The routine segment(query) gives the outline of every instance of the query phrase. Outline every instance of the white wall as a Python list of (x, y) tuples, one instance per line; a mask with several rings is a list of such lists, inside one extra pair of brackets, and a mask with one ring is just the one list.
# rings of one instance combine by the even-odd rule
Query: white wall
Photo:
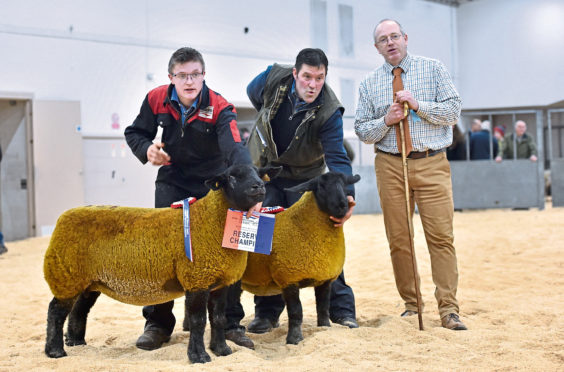
[[(241, 106), (250, 106), (245, 91), (246, 84), (271, 62), (292, 63), (298, 50), (311, 45), (309, 1), (300, 0), (273, 1), (251, 0), (240, 2), (228, 0), (188, 1), (118, 1), (54, 0), (47, 2), (28, 0), (0, 0), (3, 17), (0, 21), (0, 44), (3, 48), (0, 63), (0, 79), (3, 91), (32, 92), (36, 99), (80, 100), (82, 111), (82, 131), (88, 134), (111, 133), (111, 115), (118, 112), (122, 131), (133, 120), (147, 91), (158, 85), (168, 83), (166, 68), (170, 54), (180, 46), (193, 46), (203, 53), (207, 67), (206, 82), (229, 100)], [(327, 0), (327, 10), (330, 70), (329, 80), (339, 95), (339, 77), (353, 78), (356, 85), (369, 71), (383, 62), (373, 45), (372, 31), (376, 22), (383, 18), (398, 18), (410, 36), (410, 51), (441, 59), (452, 69), (457, 62), (451, 52), (453, 9), (443, 5), (416, 0), (395, 1), (391, 0)], [(354, 9), (354, 32), (355, 58), (339, 58), (339, 28), (337, 11), (339, 4), (352, 5)]]
[[(122, 132), (135, 118), (144, 97), (149, 90), (159, 85), (168, 83), (167, 72), (168, 61), (173, 51), (182, 46), (191, 46), (201, 51), (206, 62), (206, 83), (240, 108), (251, 107), (246, 94), (246, 86), (251, 79), (273, 62), (294, 63), (296, 53), (303, 48), (313, 46), (311, 3), (306, 0), (244, 0), (173, 1), (125, 0), (57, 0), (45, 1), (23, 0), (0, 0), (0, 42), (2, 53), (0, 60), (0, 90), (31, 95), (34, 100), (63, 101), (79, 101), (81, 121), (66, 129), (73, 132), (79, 124), (84, 137), (84, 203), (152, 206), (155, 169), (136, 161), (129, 152), (122, 158)], [(373, 30), (376, 23), (383, 18), (396, 18), (409, 35), (409, 51), (442, 60), (456, 77), (456, 9), (444, 5), (418, 0), (326, 0), (327, 53), (329, 60), (328, 81), (337, 94), (341, 95), (341, 80), (354, 87), (350, 96), (340, 98), (353, 103), (347, 109), (345, 123), (346, 137), (356, 138), (352, 129), (352, 121), (359, 83), (368, 72), (382, 64), (383, 60), (373, 45)], [(345, 58), (340, 55), (339, 5), (351, 6), (353, 10), (352, 27), (354, 54)], [(365, 164), (373, 164), (373, 146), (359, 145), (356, 164), (361, 158)], [(116, 112), (120, 118), (120, 129), (112, 129), (112, 116)], [(112, 156), (112, 144), (117, 147), (119, 156)]]
[(564, 63), (564, 2), (560, 0), (478, 0), (459, 7), (457, 13), (458, 33), (459, 66), (460, 74), (459, 87), (463, 100), (463, 109), (535, 106), (544, 106), (563, 100), (564, 75), (561, 70)]

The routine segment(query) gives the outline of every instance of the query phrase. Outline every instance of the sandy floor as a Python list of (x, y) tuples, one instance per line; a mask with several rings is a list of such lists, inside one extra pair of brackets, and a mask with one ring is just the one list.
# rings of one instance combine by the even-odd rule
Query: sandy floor
[[(43, 256), (48, 244), (48, 237), (8, 243), (9, 253), (0, 256), (1, 323), (4, 327), (0, 341), (0, 371), (162, 371), (211, 370), (240, 371), (346, 371), (350, 370), (423, 371), (455, 370), (490, 371), (534, 370), (539, 371), (564, 370), (564, 320), (560, 318), (564, 305), (564, 208), (543, 210), (518, 211), (502, 210), (456, 212), (455, 217), (455, 240), (459, 261), (460, 282), (458, 296), (461, 307), (461, 315), (469, 330), (464, 332), (455, 332), (441, 328), (433, 292), (428, 256), (420, 223), (415, 220), (417, 254), (422, 281), (422, 291), (426, 306), (423, 318), (426, 329), (419, 332), (416, 317), (405, 319), (398, 317), (404, 308), (395, 288), (381, 215), (356, 215), (348, 222), (345, 228), (348, 248), (345, 272), (349, 283), (355, 291), (360, 328), (352, 330), (336, 325), (330, 328), (317, 328), (312, 288), (302, 290), (305, 340), (297, 346), (286, 346), (287, 316), (283, 314), (280, 328), (266, 335), (250, 335), (256, 345), (255, 352), (230, 343), (234, 353), (227, 357), (212, 357), (212, 362), (205, 365), (190, 365), (186, 353), (189, 334), (181, 330), (183, 299), (176, 300), (177, 325), (170, 343), (155, 351), (141, 351), (134, 346), (144, 324), (140, 307), (122, 304), (102, 296), (91, 311), (86, 336), (88, 346), (66, 347), (68, 357), (55, 360), (47, 358), (43, 353), (47, 310), (51, 295), (42, 275)], [(249, 323), (253, 314), (252, 297), (244, 292), (243, 304), (248, 313), (243, 324)], [(206, 331), (206, 345), (209, 341), (209, 326)]]

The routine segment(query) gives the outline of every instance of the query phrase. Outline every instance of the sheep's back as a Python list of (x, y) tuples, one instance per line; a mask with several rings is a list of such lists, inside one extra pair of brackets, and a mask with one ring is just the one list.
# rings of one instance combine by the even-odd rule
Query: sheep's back
[[(158, 209), (98, 206), (77, 208), (67, 211), (59, 218), (48, 249), (45, 256), (44, 267), (45, 278), (55, 296), (62, 299), (74, 297), (86, 289), (99, 291), (122, 302), (143, 305), (164, 302), (182, 296), (185, 290), (213, 288), (231, 284), (240, 278), (246, 264), (246, 253), (235, 251), (226, 252), (217, 237), (225, 222), (226, 207), (221, 200), (221, 193), (208, 203), (214, 206), (205, 207), (204, 198), (191, 206), (191, 229), (194, 262), (190, 262), (184, 253), (184, 245), (182, 211), (165, 208)], [(219, 208), (225, 208), (222, 213)]]
[(271, 255), (264, 258), (257, 254), (253, 254), (249, 256), (247, 268), (243, 277), (243, 287), (253, 293), (273, 291), (273, 285), (267, 283), (266, 277), (270, 276), (272, 281), (280, 288), (284, 288), (291, 284), (295, 284), (301, 286), (316, 286), (325, 281), (335, 279), (342, 270), (345, 258), (345, 246), (344, 235), (342, 227), (335, 228), (328, 215), (318, 209), (312, 192), (306, 192), (298, 202), (286, 210), (277, 214), (274, 231), (273, 244)]
[(90, 206), (72, 209), (62, 214), (58, 220), (45, 256), (44, 267), (45, 278), (56, 298), (70, 298), (87, 289), (100, 291), (123, 302), (142, 304), (162, 299), (162, 288), (166, 285), (175, 292), (179, 292), (179, 288), (171, 287), (175, 277), (174, 266), (183, 250), (182, 230), (171, 228), (182, 224), (182, 212), (177, 210), (102, 206)]

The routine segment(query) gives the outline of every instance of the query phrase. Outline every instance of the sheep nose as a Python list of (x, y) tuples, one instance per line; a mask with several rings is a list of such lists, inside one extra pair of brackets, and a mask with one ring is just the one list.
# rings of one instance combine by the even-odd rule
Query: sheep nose
[(257, 183), (251, 186), (251, 193), (254, 195), (260, 194), (264, 194), (265, 192), (265, 188), (264, 183), (260, 182), (262, 183)]

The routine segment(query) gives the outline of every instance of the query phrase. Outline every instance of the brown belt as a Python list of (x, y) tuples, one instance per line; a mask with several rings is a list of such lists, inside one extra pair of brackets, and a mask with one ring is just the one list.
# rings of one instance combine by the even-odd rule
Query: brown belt
[[(421, 152), (413, 152), (413, 151), (406, 157), (409, 159), (418, 159), (430, 157), (446, 151), (445, 147), (444, 149), (434, 150), (428, 150)], [(377, 148), (377, 152), (383, 153), (389, 155), (399, 157), (401, 157), (401, 153), (391, 153), (383, 151)]]

